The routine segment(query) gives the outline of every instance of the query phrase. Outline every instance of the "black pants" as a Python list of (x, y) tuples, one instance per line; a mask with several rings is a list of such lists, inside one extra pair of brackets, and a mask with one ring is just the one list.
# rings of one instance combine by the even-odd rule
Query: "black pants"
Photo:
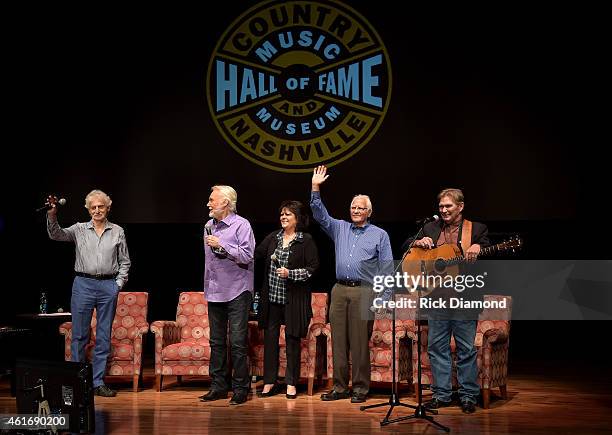
[(231, 351), (233, 374), (231, 382), (233, 392), (239, 392), (248, 393), (250, 382), (247, 364), (247, 338), (248, 314), (252, 297), (250, 291), (245, 291), (229, 302), (208, 302), (208, 308), (210, 335), (211, 355), (209, 369), (209, 373), (212, 379), (211, 390), (222, 392), (229, 391), (229, 377), (227, 361), (227, 328), (229, 319)]
[[(268, 325), (264, 332), (264, 384), (274, 384), (277, 380), (279, 365), (279, 343), (280, 327), (284, 320), (285, 306), (280, 304), (273, 303), (269, 303)], [(292, 336), (285, 334), (286, 344), (286, 351), (287, 365), (285, 379), (286, 385), (297, 385), (300, 373), (300, 362), (301, 358), (300, 351), (301, 338)]]

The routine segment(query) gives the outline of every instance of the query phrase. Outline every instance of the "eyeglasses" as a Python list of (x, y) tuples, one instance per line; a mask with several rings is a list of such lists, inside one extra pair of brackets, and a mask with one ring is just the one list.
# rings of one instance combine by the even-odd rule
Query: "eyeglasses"
[(351, 206), (351, 211), (358, 211), (363, 212), (368, 210), (368, 208), (367, 207), (363, 207)]

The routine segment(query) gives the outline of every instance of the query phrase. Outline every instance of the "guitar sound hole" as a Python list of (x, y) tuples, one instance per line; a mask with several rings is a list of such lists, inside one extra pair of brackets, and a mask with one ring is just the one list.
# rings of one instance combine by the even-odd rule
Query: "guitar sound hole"
[(437, 259), (436, 259), (434, 263), (434, 269), (437, 274), (440, 274), (444, 272), (445, 268), (445, 260), (441, 258)]

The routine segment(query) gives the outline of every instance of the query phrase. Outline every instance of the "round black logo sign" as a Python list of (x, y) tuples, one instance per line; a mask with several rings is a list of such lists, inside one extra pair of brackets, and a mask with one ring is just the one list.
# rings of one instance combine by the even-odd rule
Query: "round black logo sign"
[(377, 33), (364, 18), (350, 7), (335, 1), (274, 1), (259, 3), (239, 17), (228, 29), (218, 43), (209, 64), (207, 79), (207, 95), (210, 111), (221, 134), (236, 151), (253, 162), (270, 169), (287, 172), (308, 172), (314, 166), (322, 164), (332, 166), (349, 158), (368, 143), (382, 123), (388, 107), (391, 91), (391, 68), (386, 50)]

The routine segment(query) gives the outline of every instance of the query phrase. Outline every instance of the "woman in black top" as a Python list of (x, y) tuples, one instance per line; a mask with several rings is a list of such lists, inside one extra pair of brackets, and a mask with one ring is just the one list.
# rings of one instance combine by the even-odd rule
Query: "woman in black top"
[(303, 232), (308, 225), (308, 217), (305, 213), (303, 204), (298, 201), (284, 201), (279, 208), (281, 229), (271, 232), (256, 249), (256, 259), (264, 261), (266, 272), (260, 295), (259, 327), (264, 330), (264, 388), (258, 396), (267, 397), (280, 393), (280, 387), (277, 383), (279, 360), (279, 343), (280, 325), (285, 324), (287, 364), (285, 380), (287, 387), (286, 398), (293, 399), (297, 397), (296, 388), (300, 372), (300, 341), (306, 336), (312, 314), (310, 281), (319, 265), (317, 248), (310, 234)]

